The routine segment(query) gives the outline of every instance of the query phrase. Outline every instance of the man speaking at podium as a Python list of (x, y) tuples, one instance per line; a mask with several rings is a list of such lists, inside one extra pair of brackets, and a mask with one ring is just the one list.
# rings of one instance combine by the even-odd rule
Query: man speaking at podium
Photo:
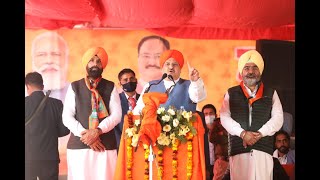
[[(182, 105), (186, 111), (190, 111), (195, 112), (197, 104), (206, 98), (206, 92), (203, 80), (200, 78), (198, 70), (188, 65), (189, 72), (189, 76), (190, 80), (180, 78), (181, 70), (184, 64), (184, 58), (181, 52), (177, 50), (166, 50), (160, 57), (160, 67), (162, 68), (162, 72), (167, 74), (166, 78), (162, 80), (155, 80), (150, 82), (145, 85), (142, 91), (141, 96), (142, 97), (146, 90), (150, 90), (147, 92), (166, 92), (170, 87), (171, 89), (168, 99), (166, 103), (159, 105), (166, 108), (170, 106), (174, 106), (176, 108), (180, 108)], [(139, 115), (142, 110), (144, 106), (143, 98), (139, 98), (136, 106), (132, 113), (135, 115)]]
[[(115, 177), (117, 179), (141, 179), (147, 176), (152, 179), (156, 179), (160, 177), (164, 180), (170, 179), (175, 179), (176, 175), (180, 179), (187, 179), (190, 174), (186, 169), (189, 161), (187, 156), (189, 145), (182, 143), (179, 146), (175, 157), (173, 157), (173, 148), (165, 148), (162, 153), (163, 160), (159, 160), (159, 150), (155, 144), (160, 134), (161, 128), (160, 124), (157, 120), (157, 110), (150, 106), (158, 106), (167, 108), (173, 106), (178, 109), (183, 107), (186, 111), (190, 111), (196, 113), (196, 104), (206, 98), (206, 92), (203, 81), (199, 76), (199, 72), (188, 64), (190, 80), (180, 78), (181, 70), (184, 64), (184, 58), (181, 52), (174, 50), (166, 50), (160, 57), (160, 65), (163, 75), (161, 79), (150, 82), (144, 86), (142, 93), (133, 111), (134, 119), (141, 117), (138, 115), (143, 114), (141, 121), (141, 126), (139, 132), (139, 138), (138, 142), (143, 142), (143, 145), (149, 145), (151, 154), (147, 160), (149, 163), (149, 170), (145, 171), (146, 165), (145, 152), (142, 145), (138, 145), (133, 152), (129, 151), (130, 145), (127, 141), (126, 135), (122, 134), (117, 163)], [(205, 179), (205, 166), (203, 138), (204, 130), (200, 117), (197, 117), (197, 121), (193, 125), (197, 132), (191, 141), (192, 153), (191, 180)], [(172, 166), (174, 158), (177, 163), (176, 170), (177, 174), (174, 175)], [(128, 128), (128, 120), (124, 123), (124, 128)], [(169, 95), (163, 99), (165, 93)], [(130, 161), (133, 165), (127, 165)]]

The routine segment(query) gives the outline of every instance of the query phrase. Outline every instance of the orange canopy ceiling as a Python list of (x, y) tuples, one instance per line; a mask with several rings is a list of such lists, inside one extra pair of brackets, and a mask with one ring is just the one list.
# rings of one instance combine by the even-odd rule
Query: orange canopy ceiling
[(83, 28), (98, 29), (102, 28), (133, 29), (146, 29), (155, 33), (165, 36), (180, 38), (205, 39), (231, 39), (252, 40), (263, 39), (286, 40), (295, 40), (295, 0), (25, 0), (25, 28), (55, 29), (66, 28)]

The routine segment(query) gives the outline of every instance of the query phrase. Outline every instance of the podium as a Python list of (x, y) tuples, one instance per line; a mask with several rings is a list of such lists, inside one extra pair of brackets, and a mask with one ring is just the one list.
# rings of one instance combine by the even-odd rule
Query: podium
[[(136, 149), (134, 147), (130, 150), (125, 131), (129, 127), (128, 120), (128, 116), (125, 117), (118, 154), (115, 176), (114, 177), (115, 180), (124, 180), (131, 179), (136, 180), (147, 179), (145, 174), (153, 174), (151, 179), (156, 180), (160, 179), (158, 175), (159, 164), (163, 164), (163, 169), (162, 180), (170, 180), (174, 179), (183, 180), (188, 180), (187, 172), (188, 162), (188, 147), (187, 143), (180, 142), (177, 148), (176, 157), (173, 158), (173, 149), (169, 147), (164, 147), (162, 158), (158, 155), (159, 148), (155, 145), (152, 145), (152, 149), (155, 156), (152, 162), (152, 172), (146, 172), (146, 164), (148, 164), (145, 155), (145, 151), (142, 145), (138, 145)], [(198, 180), (206, 178), (205, 173), (204, 140), (204, 132), (205, 130), (202, 124), (201, 117), (196, 113), (194, 113), (196, 120), (193, 125), (197, 132), (190, 141), (192, 144), (192, 150), (189, 149), (192, 153), (192, 171), (191, 180)], [(148, 101), (145, 108), (142, 110), (144, 115), (148, 114), (153, 117), (147, 119), (143, 118), (141, 124), (141, 128), (150, 133), (155, 133), (149, 135), (151, 136), (156, 135), (158, 138), (157, 130), (159, 125), (156, 118), (156, 110), (160, 104), (166, 101), (166, 98), (160, 93), (156, 93), (155, 92), (143, 94), (144, 102)], [(177, 175), (173, 177), (173, 160), (176, 159), (177, 164)], [(132, 159), (128, 158), (128, 153), (132, 152)], [(156, 137), (151, 137), (154, 143)], [(152, 108), (146, 107), (151, 103)], [(128, 165), (131, 161), (133, 166)], [(134, 116), (134, 118), (139, 118), (139, 116)]]

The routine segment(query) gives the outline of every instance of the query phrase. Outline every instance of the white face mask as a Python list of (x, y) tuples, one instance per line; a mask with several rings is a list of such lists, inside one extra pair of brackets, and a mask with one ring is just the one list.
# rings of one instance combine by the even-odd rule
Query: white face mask
[(205, 120), (206, 124), (212, 124), (215, 118), (215, 115), (208, 115), (210, 116), (205, 116)]

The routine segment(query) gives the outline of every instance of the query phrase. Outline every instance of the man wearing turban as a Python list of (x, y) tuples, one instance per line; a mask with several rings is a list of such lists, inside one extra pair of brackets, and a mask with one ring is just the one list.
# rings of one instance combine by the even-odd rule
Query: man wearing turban
[(72, 82), (67, 91), (62, 117), (64, 125), (70, 129), (71, 133), (67, 146), (68, 180), (98, 180), (113, 179), (117, 157), (117, 145), (115, 135), (114, 128), (121, 120), (122, 113), (120, 99), (116, 87), (112, 81), (102, 78), (102, 73), (108, 62), (108, 56), (105, 50), (100, 47), (94, 47), (86, 51), (82, 58), (82, 64), (86, 72), (86, 76), (79, 80)]
[(272, 156), (273, 152), (273, 135), (282, 127), (283, 121), (283, 112), (281, 103), (278, 95), (275, 89), (265, 86), (261, 80), (261, 75), (264, 69), (264, 62), (260, 53), (255, 50), (249, 50), (240, 56), (238, 63), (238, 70), (241, 75), (242, 79), (239, 85), (229, 88), (225, 95), (220, 112), (221, 123), (230, 135), (229, 142), (229, 155), (230, 173), (231, 179), (262, 180), (271, 180), (273, 176), (273, 160)]
[[(188, 66), (189, 70), (189, 76), (190, 80), (187, 80), (180, 77), (182, 67), (184, 66), (184, 58), (181, 52), (177, 50), (171, 49), (173, 50), (166, 50), (161, 54), (159, 62), (162, 69), (162, 73), (166, 73), (168, 76), (164, 80), (157, 84), (160, 80), (155, 80), (151, 81), (144, 86), (143, 90), (141, 95), (143, 95), (147, 88), (149, 88), (149, 92), (163, 92), (169, 91), (170, 93), (168, 99), (166, 103), (159, 105), (165, 107), (173, 106), (177, 108), (183, 106), (185, 110), (189, 111), (196, 112), (196, 105), (200, 102), (206, 98), (206, 91), (204, 87), (204, 81), (200, 78), (199, 73), (195, 68)], [(133, 113), (137, 115), (141, 112), (144, 105), (142, 98), (139, 99)], [(173, 79), (168, 79), (170, 75)]]
[[(169, 106), (173, 106), (178, 109), (182, 107), (187, 111), (196, 112), (197, 103), (205, 99), (206, 97), (206, 91), (204, 87), (204, 81), (200, 78), (199, 73), (195, 68), (189, 66), (189, 76), (190, 80), (187, 80), (180, 77), (181, 70), (184, 64), (184, 58), (181, 52), (177, 50), (166, 50), (161, 54), (159, 62), (162, 69), (162, 73), (166, 73), (168, 76), (164, 80), (160, 82), (161, 79), (151, 81), (145, 85), (142, 92), (141, 97), (145, 94), (147, 88), (150, 90), (147, 92), (159, 92), (163, 93), (168, 92), (168, 100), (164, 103), (160, 104), (160, 107), (168, 108)], [(136, 106), (133, 111), (133, 115), (139, 115), (143, 110), (145, 103), (142, 98), (139, 98)], [(156, 143), (155, 139), (151, 139), (153, 144)], [(160, 135), (160, 131), (156, 132), (152, 132)], [(140, 131), (143, 131), (144, 127), (141, 127)], [(155, 130), (159, 128), (154, 127)], [(145, 122), (142, 122), (142, 126)], [(159, 137), (156, 134), (155, 137)]]

